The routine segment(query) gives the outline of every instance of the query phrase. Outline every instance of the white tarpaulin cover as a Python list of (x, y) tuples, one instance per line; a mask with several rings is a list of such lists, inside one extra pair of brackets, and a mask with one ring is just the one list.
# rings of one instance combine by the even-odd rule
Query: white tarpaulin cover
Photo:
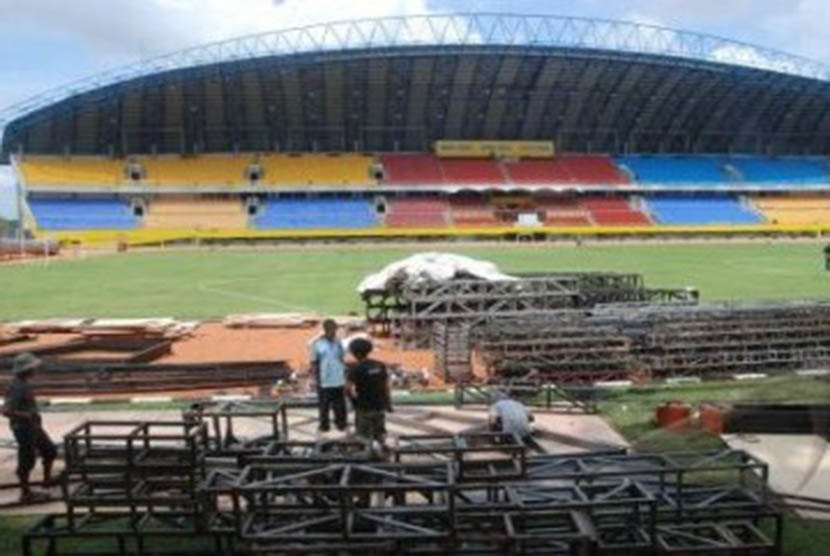
[(395, 283), (410, 283), (415, 284), (426, 281), (441, 282), (450, 280), (457, 277), (473, 277), (489, 281), (516, 280), (517, 278), (502, 273), (495, 264), (489, 262), (477, 260), (469, 257), (444, 253), (421, 253), (390, 264), (379, 272), (368, 276), (360, 283), (357, 289), (361, 293), (370, 290), (381, 290), (386, 289), (388, 285)]

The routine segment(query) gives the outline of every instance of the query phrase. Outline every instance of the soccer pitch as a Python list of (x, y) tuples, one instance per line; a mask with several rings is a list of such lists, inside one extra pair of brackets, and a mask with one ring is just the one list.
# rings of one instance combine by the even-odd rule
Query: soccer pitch
[(211, 318), (239, 312), (313, 311), (334, 314), (362, 311), (362, 305), (355, 288), (363, 277), (400, 258), (426, 250), (457, 253), (495, 262), (506, 272), (601, 271), (637, 272), (643, 274), (649, 287), (697, 287), (704, 300), (830, 299), (830, 271), (826, 273), (819, 244), (775, 243), (723, 244), (700, 243), (681, 245), (611, 245), (572, 247), (501, 245), (418, 246), (390, 247), (382, 245), (289, 247), (254, 250), (177, 250), (105, 255), (0, 267), (0, 320), (57, 317), (135, 317), (168, 316), (184, 318)]

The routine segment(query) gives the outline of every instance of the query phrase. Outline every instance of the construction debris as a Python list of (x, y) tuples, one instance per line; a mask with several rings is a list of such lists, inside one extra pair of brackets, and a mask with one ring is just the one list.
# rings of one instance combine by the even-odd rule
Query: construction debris
[(168, 337), (174, 337), (186, 335), (193, 332), (200, 324), (194, 321), (181, 321), (171, 318), (129, 319), (97, 319), (93, 318), (83, 319), (74, 319), (54, 318), (52, 319), (30, 320), (8, 323), (6, 328), (22, 333), (42, 334), (51, 333), (82, 333), (89, 332), (98, 333), (107, 332), (118, 333), (153, 334)]
[(222, 321), (227, 328), (305, 328), (319, 325), (324, 318), (330, 318), (346, 329), (354, 329), (365, 328), (365, 319), (361, 317), (349, 316), (339, 316), (325, 317), (312, 313), (256, 313), (252, 314), (241, 314), (229, 315)]

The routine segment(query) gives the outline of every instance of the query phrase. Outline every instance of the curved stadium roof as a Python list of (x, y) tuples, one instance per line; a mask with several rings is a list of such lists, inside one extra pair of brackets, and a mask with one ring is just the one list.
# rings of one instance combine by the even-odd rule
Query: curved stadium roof
[(47, 92), (0, 112), (0, 125), (5, 124), (2, 152), (110, 154), (281, 150), (285, 151), (426, 150), (435, 139), (555, 139), (560, 150), (616, 152), (760, 152), (784, 154), (830, 154), (830, 73), (826, 67), (811, 60), (716, 37), (648, 25), (579, 18), (493, 14), (462, 14), (402, 17), (340, 22), (255, 35), (198, 47), (124, 67)]

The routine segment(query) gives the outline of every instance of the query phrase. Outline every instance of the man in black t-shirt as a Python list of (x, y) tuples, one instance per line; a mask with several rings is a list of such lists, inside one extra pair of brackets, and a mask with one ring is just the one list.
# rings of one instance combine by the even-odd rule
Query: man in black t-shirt
[(371, 341), (361, 338), (357, 338), (350, 343), (349, 350), (358, 362), (348, 369), (346, 389), (355, 409), (356, 432), (360, 436), (384, 444), (386, 435), (385, 420), (385, 412), (392, 411), (390, 387), (386, 366), (381, 362), (367, 358), (373, 347)]
[(18, 446), (17, 474), (21, 488), (20, 500), (25, 503), (48, 499), (48, 493), (31, 490), (29, 482), (29, 478), (39, 454), (42, 460), (45, 486), (51, 486), (52, 481), (51, 472), (53, 463), (57, 455), (56, 447), (44, 429), (32, 387), (29, 382), (35, 371), (41, 365), (41, 361), (30, 353), (23, 353), (16, 356), (13, 362), (13, 370), (14, 378), (7, 387), (2, 412), (9, 420), (10, 426)]

